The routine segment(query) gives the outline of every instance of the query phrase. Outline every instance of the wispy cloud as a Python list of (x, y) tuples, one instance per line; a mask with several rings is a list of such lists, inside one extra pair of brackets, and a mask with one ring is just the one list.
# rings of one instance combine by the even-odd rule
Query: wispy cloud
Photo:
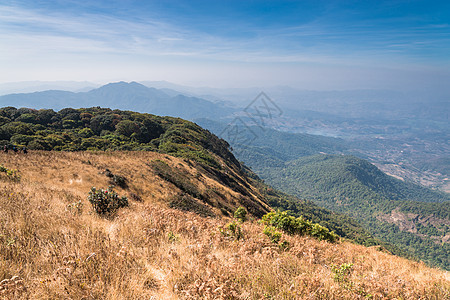
[(315, 20), (301, 26), (261, 29), (248, 26), (245, 30), (253, 33), (251, 38), (235, 38), (210, 34), (193, 30), (187, 26), (183, 28), (155, 19), (144, 19), (131, 20), (99, 14), (86, 13), (78, 15), (68, 15), (57, 12), (39, 11), (16, 7), (0, 6), (0, 36), (5, 45), (4, 52), (17, 55), (28, 54), (43, 55), (58, 52), (72, 54), (110, 54), (162, 56), (189, 56), (220, 60), (273, 62), (277, 61), (338, 63), (347, 62), (350, 58), (356, 63), (358, 58), (376, 51), (380, 53), (392, 53), (392, 44), (403, 45), (403, 51), (412, 46), (416, 48), (421, 45), (409, 43), (408, 37), (413, 35), (417, 38), (419, 34), (424, 38), (423, 45), (427, 44), (431, 38), (427, 36), (428, 32), (419, 28), (414, 32), (373, 31), (373, 27), (335, 28), (326, 22)]
[[(163, 40), (180, 40), (183, 34), (165, 24), (156, 22), (136, 23), (101, 15), (64, 16), (56, 13), (50, 14), (44, 14), (39, 12), (26, 10), (22, 8), (0, 6), (0, 21), (2, 25), (0, 31), (1, 38), (7, 38), (11, 48), (16, 42), (21, 46), (29, 44), (29, 48), (37, 53), (42, 50), (46, 51), (50, 48), (66, 51), (68, 46), (73, 47), (72, 51), (88, 52), (92, 51), (96, 52), (129, 53), (141, 49), (143, 44), (150, 51), (160, 46)], [(86, 47), (88, 43), (96, 46)]]
[[(56, 69), (55, 74), (63, 69), (77, 70), (81, 60), (97, 72), (107, 74), (112, 68), (133, 74), (133, 70), (140, 70), (141, 74), (148, 74), (146, 70), (153, 69), (157, 72), (176, 73), (189, 77), (198, 69), (216, 73), (229, 72), (228, 77), (235, 77), (236, 73), (250, 77), (261, 71), (263, 65), (267, 74), (280, 74), (284, 69), (292, 77), (304, 70), (310, 72), (313, 65), (319, 70), (332, 70), (328, 74), (337, 74), (337, 68), (402, 68), (416, 64), (418, 69), (438, 61), (441, 67), (450, 64), (450, 27), (444, 22), (395, 27), (408, 21), (389, 19), (375, 20), (369, 19), (347, 20), (343, 17), (336, 18), (332, 11), (317, 17), (312, 16), (301, 22), (282, 23), (269, 26), (261, 26), (255, 22), (238, 19), (231, 16), (220, 18), (213, 23), (214, 30), (207, 27), (210, 18), (198, 22), (185, 20), (178, 15), (160, 17), (155, 13), (136, 16), (131, 12), (112, 14), (100, 9), (105, 3), (99, 2), (97, 10), (67, 10), (7, 5), (0, 5), (0, 67), (18, 75), (27, 73), (27, 68)], [(238, 68), (253, 68), (239, 73)]]

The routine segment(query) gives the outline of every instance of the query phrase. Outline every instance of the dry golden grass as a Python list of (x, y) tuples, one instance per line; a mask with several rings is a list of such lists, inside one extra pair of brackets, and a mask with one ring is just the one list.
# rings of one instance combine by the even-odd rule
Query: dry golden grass
[[(306, 237), (283, 236), (291, 245), (289, 251), (282, 251), (262, 233), (263, 227), (255, 221), (242, 224), (244, 238), (237, 241), (223, 235), (218, 230), (231, 220), (224, 218), (204, 218), (192, 213), (167, 208), (167, 199), (178, 192), (174, 186), (155, 175), (145, 163), (155, 159), (167, 161), (171, 166), (188, 170), (197, 180), (201, 189), (218, 188), (230, 202), (236, 193), (205, 175), (196, 175), (198, 171), (179, 159), (156, 153), (70, 153), (32, 152), (28, 156), (0, 153), (0, 164), (21, 171), (22, 181), (13, 183), (0, 173), (0, 299), (450, 299), (450, 280), (448, 272), (435, 269), (370, 248), (347, 243), (332, 244)], [(106, 168), (129, 179), (129, 190), (116, 189), (120, 194), (137, 193), (143, 201), (130, 201), (130, 207), (121, 209), (113, 219), (102, 218), (91, 212), (91, 207), (86, 197), (91, 186), (104, 187), (108, 186), (108, 179), (102, 172)], [(345, 263), (353, 263), (351, 270), (340, 283), (334, 279), (333, 265), (339, 266)], [(68, 205), (80, 201), (84, 205), (80, 213), (69, 209)]]

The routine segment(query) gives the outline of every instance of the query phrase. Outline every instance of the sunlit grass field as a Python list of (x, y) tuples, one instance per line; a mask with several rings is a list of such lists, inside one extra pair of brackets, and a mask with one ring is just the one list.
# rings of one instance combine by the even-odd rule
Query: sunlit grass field
[[(57, 152), (33, 151), (27, 154), (0, 153), (0, 164), (9, 169), (16, 169), (20, 179), (0, 173), (0, 299), (450, 299), (450, 273), (385, 253), (377, 247), (368, 248), (346, 242), (330, 243), (309, 237), (283, 235), (283, 239), (290, 243), (288, 249), (281, 248), (262, 233), (265, 226), (253, 218), (241, 224), (242, 239), (221, 233), (233, 217), (224, 217), (218, 208), (210, 206), (216, 217), (202, 217), (192, 212), (168, 208), (168, 201), (181, 193), (175, 185), (162, 179), (149, 166), (153, 160), (163, 161), (172, 168), (182, 170), (201, 191), (215, 190), (212, 202), (236, 206), (239, 194), (190, 165), (185, 160), (152, 152)], [(87, 196), (91, 187), (106, 188), (110, 183), (104, 169), (126, 177), (128, 188), (114, 188), (118, 193), (128, 197), (130, 205), (107, 217), (102, 217), (93, 212)], [(249, 193), (258, 193), (250, 187)]]

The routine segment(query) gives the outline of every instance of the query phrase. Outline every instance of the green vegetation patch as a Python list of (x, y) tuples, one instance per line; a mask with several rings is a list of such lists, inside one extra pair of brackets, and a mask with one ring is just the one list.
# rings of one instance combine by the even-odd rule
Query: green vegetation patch
[(263, 224), (269, 225), (282, 230), (287, 233), (291, 235), (308, 235), (316, 238), (320, 240), (325, 240), (331, 242), (336, 242), (339, 240), (339, 236), (333, 232), (324, 227), (319, 224), (306, 220), (301, 216), (296, 218), (288, 214), (288, 212), (284, 211), (282, 212), (278, 211), (276, 212), (271, 212), (263, 216), (262, 221)]
[(94, 187), (92, 187), (88, 195), (88, 200), (92, 205), (94, 211), (98, 214), (102, 216), (111, 216), (116, 213), (118, 209), (128, 206), (128, 201), (127, 197), (123, 196), (121, 197), (115, 192), (110, 188), (106, 189), (107, 190), (101, 189), (97, 189)]
[(57, 112), (47, 109), (38, 110), (26, 108), (5, 107), (0, 109), (0, 146), (12, 144), (21, 147), (27, 147), (31, 150), (82, 151), (88, 150), (93, 151), (121, 150), (138, 151), (157, 151), (192, 160), (202, 164), (217, 168), (221, 167), (214, 155), (217, 155), (237, 166), (240, 164), (228, 150), (228, 143), (212, 134), (208, 131), (193, 123), (179, 118), (154, 116), (155, 115), (97, 107), (76, 109), (66, 108)]
[(5, 167), (2, 165), (0, 165), (0, 173), (4, 173), (6, 176), (6, 178), (12, 181), (20, 181), (21, 177), (18, 170), (14, 169), (10, 169)]

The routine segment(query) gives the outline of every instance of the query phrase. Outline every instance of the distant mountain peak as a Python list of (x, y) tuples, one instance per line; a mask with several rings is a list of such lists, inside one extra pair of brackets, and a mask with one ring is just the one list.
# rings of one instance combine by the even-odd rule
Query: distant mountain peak
[(106, 84), (96, 89), (113, 88), (131, 88), (129, 87), (136, 88), (149, 89), (149, 88), (141, 84), (134, 81), (130, 82), (120, 81), (119, 82), (115, 82)]
[(178, 94), (173, 91), (166, 91), (152, 87), (148, 87), (140, 83), (133, 81), (131, 82), (119, 81), (104, 85), (86, 92), (80, 92), (76, 93), (59, 91), (47, 91), (43, 92), (17, 95), (8, 95), (0, 96), (0, 102), (1, 106), (11, 106), (41, 108), (50, 108), (58, 110), (66, 106), (75, 108), (99, 106), (109, 107), (115, 109), (131, 110), (142, 112), (180, 117), (187, 119), (194, 119), (200, 117), (205, 117), (220, 118), (232, 113), (233, 109), (220, 104), (216, 104), (201, 98)]

